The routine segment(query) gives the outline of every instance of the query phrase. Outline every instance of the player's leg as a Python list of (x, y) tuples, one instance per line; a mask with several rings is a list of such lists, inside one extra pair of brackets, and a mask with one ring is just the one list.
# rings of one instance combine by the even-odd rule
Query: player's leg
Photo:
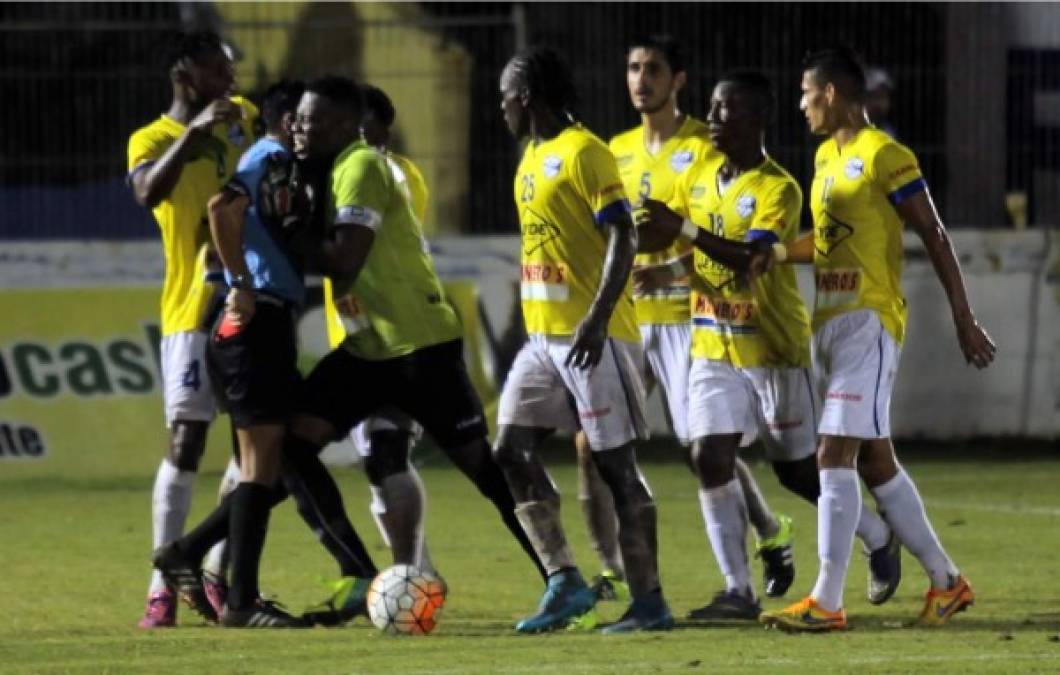
[(614, 502), (618, 523), (618, 539), (632, 600), (629, 609), (618, 622), (605, 628), (603, 632), (624, 632), (632, 630), (665, 630), (673, 627), (673, 618), (664, 598), (658, 573), (657, 514), (653, 496), (636, 463), (634, 441), (647, 436), (644, 414), (645, 396), (641, 373), (643, 352), (640, 344), (608, 338), (599, 364), (588, 370), (573, 368), (565, 364), (570, 347), (568, 339), (551, 339), (547, 345), (550, 362), (575, 402), (579, 419), (593, 453), (594, 464), (610, 490)]
[(357, 437), (358, 451), (363, 447), (364, 465), (372, 496), (370, 507), (380, 532), (391, 550), (394, 564), (418, 565), (423, 535), (423, 522), (425, 497), (422, 484), (414, 474), (410, 474), (409, 456), (412, 440), (408, 421), (402, 426), (391, 421), (398, 413), (388, 411), (386, 415), (378, 414), (366, 420), (354, 430), (352, 436)]
[(618, 540), (618, 523), (614, 502), (610, 490), (596, 467), (584, 432), (579, 430), (575, 436), (578, 472), (578, 498), (586, 522), (591, 546), (596, 553), (601, 565), (601, 573), (592, 580), (592, 588), (600, 600), (629, 599), (628, 588), (625, 582), (625, 573)]
[(921, 563), (930, 580), (930, 586), (919, 622), (924, 625), (936, 625), (944, 623), (956, 613), (965, 609), (974, 602), (974, 594), (970, 586), (943, 548), (926, 512), (922, 499), (912, 479), (898, 462), (890, 438), (869, 440), (860, 455), (870, 481), (869, 486), (884, 516), (901, 542)]
[[(211, 385), (205, 369), (205, 335), (197, 332), (183, 332), (163, 337), (160, 347), (165, 410), (169, 436), (168, 450), (157, 471), (152, 493), (152, 551), (182, 535), (190, 508), (195, 478), (205, 447), (207, 430), (215, 412), (215, 403)], [(157, 570), (153, 570), (149, 586), (147, 607), (139, 626), (146, 628), (171, 626), (175, 624), (176, 597)]]
[[(203, 579), (206, 595), (216, 611), (220, 613), (227, 599), (228, 587), (228, 581), (229, 553), (226, 540), (222, 540), (210, 548), (204, 559), (203, 566)], [(231, 429), (233, 451), (234, 455), (230, 460), (222, 477), (218, 490), (218, 504), (239, 485), (241, 472), (238, 461), (239, 446), (234, 425)]]

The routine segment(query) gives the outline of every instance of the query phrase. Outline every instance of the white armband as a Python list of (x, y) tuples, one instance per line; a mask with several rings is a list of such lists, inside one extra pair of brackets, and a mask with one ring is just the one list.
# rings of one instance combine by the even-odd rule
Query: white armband
[(700, 228), (687, 218), (682, 221), (680, 232), (680, 236), (690, 242), (695, 240)]

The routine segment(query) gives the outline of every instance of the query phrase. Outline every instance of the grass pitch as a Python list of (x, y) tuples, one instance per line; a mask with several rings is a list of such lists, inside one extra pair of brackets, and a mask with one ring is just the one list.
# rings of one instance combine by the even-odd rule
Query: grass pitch
[[(906, 627), (918, 613), (927, 582), (917, 562), (906, 552), (903, 582), (894, 599), (878, 608), (864, 600), (865, 561), (855, 553), (847, 586), (847, 608), (853, 629), (843, 634), (791, 636), (748, 625), (695, 625), (682, 621), (672, 633), (611, 636), (560, 633), (543, 636), (516, 636), (511, 623), (534, 608), (541, 590), (537, 577), (490, 507), (442, 457), (424, 452), (422, 472), (429, 494), (427, 529), (432, 554), (451, 589), (438, 631), (422, 639), (383, 636), (362, 619), (345, 628), (302, 631), (236, 631), (204, 626), (182, 607), (178, 629), (148, 632), (137, 629), (148, 575), (150, 472), (104, 479), (0, 477), (0, 672), (422, 673), (744, 672), (1055, 672), (1060, 670), (1060, 595), (1056, 571), (1060, 518), (1060, 457), (1047, 453), (1001, 458), (951, 449), (920, 453), (906, 464), (920, 487), (939, 535), (978, 593), (976, 605), (940, 631)], [(703, 531), (693, 479), (671, 451), (647, 448), (641, 460), (656, 495), (660, 514), (660, 562), (666, 592), (676, 617), (705, 602), (722, 583)], [(296, 610), (322, 598), (316, 578), (335, 576), (333, 565), (288, 503), (274, 513), (262, 569), (262, 588)], [(766, 464), (754, 468), (772, 506), (795, 517), (797, 579), (786, 601), (794, 601), (810, 590), (816, 573), (816, 512), (780, 488)], [(347, 499), (347, 508), (381, 567), (390, 561), (367, 510), (368, 492), (359, 468), (335, 471)], [(564, 519), (583, 572), (592, 575), (598, 565), (587, 544), (576, 498), (574, 467), (568, 463), (550, 463), (564, 496)], [(200, 479), (192, 520), (198, 520), (211, 505), (219, 474), (207, 471)], [(624, 608), (608, 602), (599, 606), (604, 619), (615, 619)]]

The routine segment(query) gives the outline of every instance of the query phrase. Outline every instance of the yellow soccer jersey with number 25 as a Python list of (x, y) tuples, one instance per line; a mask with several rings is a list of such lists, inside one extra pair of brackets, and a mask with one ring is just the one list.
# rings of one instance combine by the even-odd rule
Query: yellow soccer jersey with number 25
[(927, 188), (914, 154), (882, 131), (866, 126), (841, 151), (832, 138), (823, 142), (817, 151), (811, 197), (815, 237), (816, 302), (813, 322), (815, 330), (835, 316), (860, 309), (870, 309), (877, 312), (884, 327), (900, 345), (904, 338), (907, 309), (900, 283), (903, 263), (902, 222), (895, 205)]
[[(529, 143), (516, 173), (514, 192), (522, 236), (521, 269), (521, 298), (527, 333), (560, 336), (571, 336), (588, 311), (600, 283), (607, 244), (607, 232), (603, 228), (604, 223), (630, 210), (613, 155), (600, 139), (579, 125), (571, 125), (553, 138), (539, 144)], [(632, 295), (632, 284), (630, 280), (610, 319), (609, 336), (639, 343)]]
[[(740, 368), (760, 367), (781, 368), (808, 367), (810, 330), (808, 314), (798, 290), (795, 271), (792, 265), (779, 265), (747, 285), (731, 270), (696, 249), (692, 299), (692, 357), (727, 361)], [(790, 243), (797, 237), (802, 198), (797, 182), (770, 157), (757, 167), (740, 174), (721, 193), (717, 178), (723, 160), (697, 164), (679, 181), (672, 206), (686, 218), (721, 237), (737, 241), (769, 240)]]
[[(634, 203), (648, 197), (665, 203), (672, 200), (676, 181), (694, 164), (700, 161), (708, 161), (718, 155), (707, 136), (708, 130), (706, 124), (687, 116), (673, 137), (667, 140), (656, 155), (649, 154), (644, 142), (644, 127), (639, 126), (616, 136), (610, 142), (627, 195)], [(646, 294), (635, 292), (636, 313), (639, 324), (687, 324), (689, 317), (689, 277), (676, 279), (668, 286)], [(679, 237), (673, 245), (660, 252), (637, 254), (635, 266), (653, 266), (667, 263), (691, 253), (691, 244)]]

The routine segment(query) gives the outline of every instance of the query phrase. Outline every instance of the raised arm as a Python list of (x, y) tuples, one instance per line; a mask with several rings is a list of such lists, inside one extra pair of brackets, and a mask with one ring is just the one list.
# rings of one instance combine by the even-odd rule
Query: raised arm
[(997, 348), (990, 336), (978, 323), (969, 303), (963, 277), (950, 239), (939, 217), (928, 190), (924, 189), (898, 203), (896, 209), (903, 220), (914, 229), (923, 242), (935, 271), (947, 296), (961, 349), (967, 362), (981, 369), (987, 367), (994, 358)]

